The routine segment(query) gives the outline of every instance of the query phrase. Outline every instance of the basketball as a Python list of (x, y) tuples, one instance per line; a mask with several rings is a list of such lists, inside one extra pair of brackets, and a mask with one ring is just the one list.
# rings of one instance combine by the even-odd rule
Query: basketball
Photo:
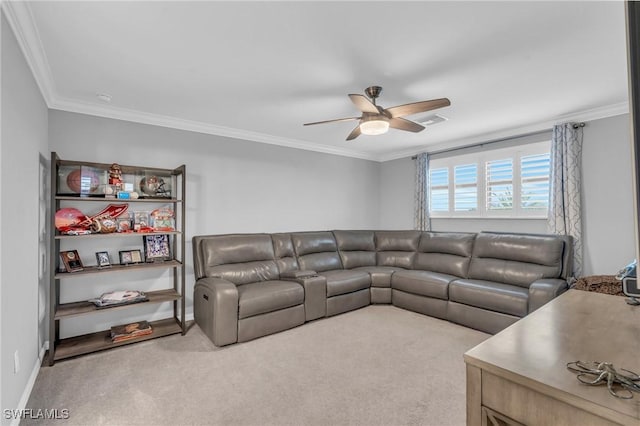
[(68, 174), (66, 181), (68, 186), (70, 190), (76, 193), (88, 193), (93, 192), (97, 190), (100, 184), (99, 178), (97, 174), (91, 171), (85, 171), (83, 174), (81, 169), (77, 169)]

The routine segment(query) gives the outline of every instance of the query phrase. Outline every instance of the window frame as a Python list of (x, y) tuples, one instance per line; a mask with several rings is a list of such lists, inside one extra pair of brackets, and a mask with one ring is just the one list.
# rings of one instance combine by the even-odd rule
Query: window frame
[[(550, 140), (543, 140), (538, 142), (522, 145), (494, 149), (433, 159), (429, 160), (429, 179), (431, 179), (431, 171), (444, 168), (448, 168), (449, 211), (431, 211), (431, 189), (430, 184), (428, 197), (429, 203), (429, 213), (431, 218), (468, 218), (491, 219), (546, 219), (548, 215), (548, 209), (542, 209), (538, 212), (522, 208), (521, 197), (522, 187), (521, 162), (523, 157), (550, 153)], [(486, 177), (488, 161), (512, 159), (513, 208), (508, 210), (488, 210), (487, 205), (487, 184)], [(477, 211), (455, 211), (455, 167), (469, 164), (477, 164)]]

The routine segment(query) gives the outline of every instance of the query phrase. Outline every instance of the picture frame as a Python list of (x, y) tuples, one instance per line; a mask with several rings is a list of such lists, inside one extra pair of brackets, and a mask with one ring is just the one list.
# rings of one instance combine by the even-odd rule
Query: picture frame
[(71, 250), (67, 251), (61, 251), (60, 256), (66, 272), (72, 273), (73, 272), (82, 271), (84, 268), (81, 259), (77, 250)]
[(140, 250), (125, 250), (123, 251), (119, 251), (119, 256), (120, 264), (125, 265), (133, 264), (142, 263), (142, 256)]
[(145, 262), (160, 262), (172, 259), (171, 258), (171, 254), (169, 236), (168, 234), (161, 234), (159, 235), (147, 235), (143, 236), (143, 242), (145, 257)]
[(106, 251), (100, 251), (102, 252), (97, 252), (95, 253), (97, 262), (97, 267), (100, 268), (104, 268), (111, 267), (111, 263), (109, 253)]

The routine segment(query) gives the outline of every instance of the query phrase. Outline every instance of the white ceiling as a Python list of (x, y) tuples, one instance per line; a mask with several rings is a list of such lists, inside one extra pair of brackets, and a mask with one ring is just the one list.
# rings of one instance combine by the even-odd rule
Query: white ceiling
[[(624, 113), (628, 110), (624, 2), (368, 2), (61, 2), (3, 2), (5, 11), (50, 107), (344, 155), (382, 161), (422, 151), (540, 130), (562, 120), (586, 120)], [(393, 130), (383, 136), (362, 136), (351, 142), (344, 141), (355, 122), (302, 127), (305, 122), (360, 115), (347, 96), (375, 84), (385, 88), (378, 103), (384, 107), (447, 96), (453, 105), (436, 111), (449, 119), (418, 134)], [(96, 99), (96, 93), (109, 93), (113, 98), (109, 105)], [(420, 121), (427, 115), (409, 117)]]

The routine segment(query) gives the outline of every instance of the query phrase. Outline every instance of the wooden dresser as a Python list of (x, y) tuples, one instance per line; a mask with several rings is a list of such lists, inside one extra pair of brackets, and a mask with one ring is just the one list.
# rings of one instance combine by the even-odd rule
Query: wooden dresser
[(628, 306), (622, 297), (574, 290), (570, 290), (538, 310), (467, 352), (464, 356), (467, 367), (467, 425), (601, 425), (618, 424), (640, 426), (640, 394), (635, 392), (632, 400), (622, 400), (609, 395), (606, 385), (596, 386), (581, 385), (576, 378), (576, 374), (566, 369), (566, 363), (574, 360), (612, 362), (617, 369), (624, 368), (640, 374), (640, 307)]

